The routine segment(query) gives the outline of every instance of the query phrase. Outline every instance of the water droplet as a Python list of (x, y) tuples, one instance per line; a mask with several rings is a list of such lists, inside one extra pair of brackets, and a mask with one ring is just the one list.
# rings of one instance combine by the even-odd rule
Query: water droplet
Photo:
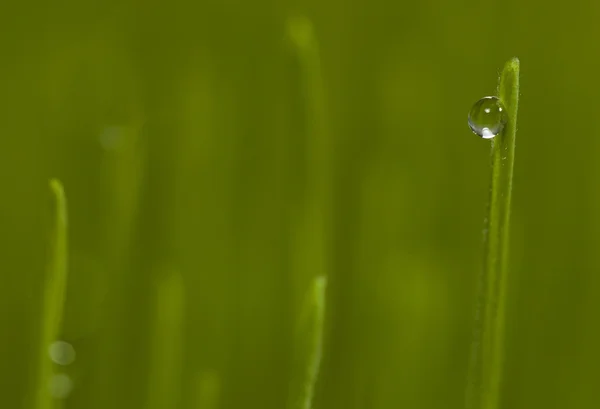
[(59, 399), (63, 399), (67, 398), (70, 394), (73, 388), (73, 383), (71, 379), (68, 375), (59, 373), (52, 376), (49, 382), (49, 391), (52, 397)]
[(67, 342), (63, 341), (56, 341), (50, 345), (48, 351), (51, 359), (54, 363), (65, 366), (71, 364), (75, 359), (76, 355), (75, 350), (71, 344)]
[(471, 129), (474, 133), (485, 139), (491, 139), (502, 131), (508, 119), (508, 117), (502, 104), (498, 98), (493, 96), (486, 96), (475, 103), (471, 109), (468, 116), (468, 122)]

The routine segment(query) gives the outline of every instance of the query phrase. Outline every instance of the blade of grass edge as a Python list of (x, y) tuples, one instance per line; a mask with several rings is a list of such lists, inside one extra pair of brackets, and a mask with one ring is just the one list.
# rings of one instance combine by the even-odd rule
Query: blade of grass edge
[(325, 276), (319, 276), (314, 278), (311, 289), (298, 322), (298, 328), (296, 336), (296, 353), (294, 378), (290, 395), (290, 409), (300, 408), (305, 409), (311, 409), (313, 401), (316, 383), (318, 378), (321, 362), (323, 347), (323, 338), (326, 302), (326, 292), (327, 280)]
[(51, 179), (49, 185), (54, 198), (55, 206), (55, 217), (51, 240), (51, 251), (47, 267), (42, 305), (43, 309), (41, 323), (42, 327), (39, 363), (38, 381), (36, 395), (36, 409), (51, 409), (55, 407), (55, 401), (49, 392), (48, 387), (53, 370), (53, 364), (48, 355), (48, 349), (51, 343), (55, 341), (59, 335), (62, 324), (68, 273), (67, 266), (68, 249), (67, 234), (67, 204), (63, 186), (58, 179)]
[(516, 57), (506, 63), (499, 79), (498, 95), (506, 110), (508, 120), (503, 132), (491, 141), (491, 183), (484, 239), (484, 266), (479, 281), (478, 296), (473, 343), (471, 349), (466, 405), (467, 409), (497, 409), (499, 405), (503, 361), (504, 315), (508, 266), (509, 229), (512, 186), (519, 92), (519, 77), (520, 63)]

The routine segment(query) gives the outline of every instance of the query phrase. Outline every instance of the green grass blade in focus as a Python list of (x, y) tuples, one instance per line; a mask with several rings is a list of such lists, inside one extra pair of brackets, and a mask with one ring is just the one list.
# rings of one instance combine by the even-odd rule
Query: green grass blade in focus
[(323, 347), (323, 334), (325, 315), (327, 278), (323, 276), (318, 276), (313, 281), (311, 290), (303, 308), (296, 334), (296, 350), (293, 371), (293, 379), (291, 387), (289, 409), (311, 409), (320, 367)]
[(472, 347), (467, 393), (467, 409), (497, 409), (499, 406), (503, 359), (504, 315), (506, 296), (506, 280), (508, 273), (508, 258), (510, 213), (519, 91), (519, 60), (515, 58), (506, 63), (499, 80), (498, 95), (506, 110), (508, 121), (503, 131), (492, 140), (491, 163), (491, 184), (485, 232), (484, 261), (484, 268), (480, 279), (474, 339)]
[(150, 360), (151, 364), (148, 386), (147, 409), (153, 409), (174, 408), (178, 406), (180, 398), (181, 379), (183, 348), (184, 289), (182, 279), (179, 273), (175, 271), (158, 272), (165, 275), (157, 282), (154, 325), (151, 341), (152, 347)]
[(44, 285), (42, 306), (43, 306), (41, 323), (42, 323), (38, 379), (36, 395), (36, 409), (51, 409), (55, 407), (55, 401), (49, 390), (49, 386), (53, 372), (53, 364), (48, 355), (48, 349), (51, 344), (56, 341), (60, 334), (63, 318), (68, 274), (67, 263), (68, 254), (67, 231), (67, 207), (64, 189), (60, 181), (53, 178), (50, 182), (50, 189), (54, 197), (55, 207), (54, 225), (51, 237), (51, 249), (47, 267), (46, 277)]

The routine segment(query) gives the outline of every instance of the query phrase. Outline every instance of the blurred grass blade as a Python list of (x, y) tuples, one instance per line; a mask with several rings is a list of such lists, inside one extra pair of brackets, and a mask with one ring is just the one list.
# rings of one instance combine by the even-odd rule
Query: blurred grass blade
[(485, 232), (484, 268), (480, 279), (474, 338), (471, 353), (467, 394), (467, 409), (497, 409), (499, 405), (503, 358), (504, 315), (506, 292), (506, 280), (508, 271), (509, 226), (514, 158), (519, 92), (519, 60), (515, 58), (506, 63), (500, 77), (498, 91), (499, 97), (507, 112), (508, 121), (503, 132), (492, 140), (491, 163), (491, 188)]
[(37, 392), (36, 397), (36, 409), (50, 409), (54, 407), (54, 399), (51, 395), (48, 388), (53, 372), (53, 364), (48, 355), (48, 348), (59, 337), (63, 319), (67, 278), (67, 262), (68, 254), (67, 231), (67, 207), (64, 189), (60, 181), (52, 178), (49, 185), (55, 202), (55, 211), (54, 224), (51, 239), (51, 248), (44, 285), (42, 306), (43, 306), (41, 321), (42, 325)]
[(298, 331), (296, 335), (294, 363), (288, 405), (290, 409), (311, 409), (321, 361), (323, 336), (323, 325), (325, 314), (325, 293), (328, 274), (331, 230), (328, 223), (331, 218), (332, 167), (332, 141), (327, 125), (325, 107), (325, 94), (318, 43), (311, 21), (302, 15), (289, 19), (287, 26), (289, 37), (298, 60), (301, 86), (300, 90), (304, 107), (304, 125), (306, 145), (305, 175), (306, 181), (305, 201), (299, 210), (295, 226), (295, 262), (296, 270), (294, 288), (306, 288), (306, 278), (312, 277), (311, 290), (301, 307)]
[(327, 279), (322, 275), (313, 280), (312, 287), (301, 314), (296, 337), (296, 347), (289, 409), (311, 409), (321, 362), (323, 343), (323, 330), (325, 315), (326, 291)]
[(139, 210), (144, 166), (146, 158), (146, 145), (142, 133), (145, 123), (139, 115), (129, 125), (115, 126), (104, 130), (103, 137), (112, 136), (115, 140), (111, 146), (104, 142), (105, 152), (103, 166), (103, 174), (107, 188), (106, 194), (110, 199), (106, 210), (109, 215), (111, 223), (107, 226), (109, 236), (111, 240), (112, 262), (116, 265), (122, 265), (130, 257), (129, 250), (133, 238), (135, 221)]
[(197, 391), (197, 409), (217, 409), (219, 400), (220, 388), (220, 381), (218, 375), (214, 372), (207, 372), (200, 373), (197, 377), (196, 389)]
[(151, 365), (148, 384), (149, 388), (146, 409), (177, 408), (180, 400), (183, 339), (184, 291), (182, 279), (179, 273), (174, 271), (167, 271), (165, 276), (158, 281), (153, 333), (151, 334), (152, 350), (150, 359)]
[[(325, 107), (325, 97), (318, 43), (313, 26), (309, 20), (303, 17), (295, 17), (288, 22), (288, 31), (296, 52), (300, 68), (302, 92), (304, 100), (307, 155), (306, 167), (307, 177), (308, 212), (313, 211), (312, 215), (318, 217), (314, 221), (320, 223), (324, 229), (324, 220), (329, 204), (329, 198), (331, 190), (331, 140), (327, 125)], [(313, 242), (320, 242), (318, 235), (314, 235)]]
[[(327, 275), (331, 230), (330, 226), (332, 202), (331, 198), (332, 186), (332, 156), (331, 139), (327, 125), (325, 109), (325, 95), (321, 69), (318, 43), (312, 23), (306, 17), (298, 16), (288, 20), (287, 29), (291, 44), (298, 60), (300, 79), (300, 92), (304, 108), (303, 124), (306, 152), (304, 164), (306, 189), (304, 201), (298, 209), (294, 223), (295, 249), (295, 270), (293, 288), (305, 288), (309, 279), (314, 276)], [(304, 294), (295, 294), (297, 302)]]
[(83, 334), (101, 333), (103, 338), (94, 355), (95, 375), (90, 384), (89, 394), (95, 397), (95, 404), (104, 407), (112, 407), (122, 400), (125, 391), (134, 389), (134, 385), (127, 385), (131, 365), (124, 363), (131, 342), (124, 339), (123, 326), (132, 327), (126, 324), (128, 314), (133, 314), (131, 304), (136, 295), (132, 288), (140, 288), (133, 281), (139, 271), (137, 253), (140, 239), (142, 208), (141, 200), (147, 164), (147, 126), (144, 115), (134, 110), (127, 121), (104, 127), (99, 139), (102, 153), (99, 171), (100, 192), (102, 196), (102, 216), (105, 221), (100, 229), (101, 234), (94, 251), (101, 255), (101, 269), (80, 274), (81, 283), (87, 283), (79, 290), (76, 302), (78, 306), (76, 331)]
[(288, 24), (288, 34), (296, 52), (301, 71), (302, 90), (305, 98), (307, 132), (309, 139), (309, 146), (313, 155), (324, 155), (316, 157), (317, 170), (328, 164), (328, 145), (330, 141), (325, 137), (327, 132), (326, 125), (325, 100), (325, 94), (323, 82), (319, 47), (312, 23), (305, 17), (300, 16), (289, 19)]

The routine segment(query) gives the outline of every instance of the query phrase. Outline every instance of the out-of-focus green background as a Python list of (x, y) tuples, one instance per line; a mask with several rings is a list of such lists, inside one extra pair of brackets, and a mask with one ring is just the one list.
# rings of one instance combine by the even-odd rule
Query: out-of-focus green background
[[(214, 389), (218, 408), (285, 408), (298, 305), (323, 259), (329, 276), (325, 354), (314, 408), (462, 408), (476, 283), (481, 264), (482, 231), (489, 176), (489, 143), (472, 134), (465, 123), (468, 110), (479, 97), (495, 93), (498, 70), (514, 55), (521, 59), (521, 91), (515, 171), (505, 379), (501, 408), (594, 408), (599, 402), (600, 361), (598, 236), (600, 228), (598, 97), (600, 61), (600, 3), (577, 1), (562, 4), (538, 1), (297, 1), (64, 1), (0, 3), (0, 303), (0, 408), (30, 408), (39, 348), (41, 296), (52, 211), (48, 178), (61, 178), (69, 201), (70, 273), (63, 338), (74, 345), (78, 359), (66, 370), (75, 382), (64, 408), (149, 408), (157, 372), (157, 282), (176, 273), (183, 283), (183, 320), (180, 347), (164, 356), (182, 356), (180, 377), (171, 382), (175, 408), (201, 408)], [(320, 46), (323, 91), (322, 136), (332, 143), (329, 151), (314, 142), (301, 65), (287, 35), (287, 20), (299, 14), (310, 19)]]

